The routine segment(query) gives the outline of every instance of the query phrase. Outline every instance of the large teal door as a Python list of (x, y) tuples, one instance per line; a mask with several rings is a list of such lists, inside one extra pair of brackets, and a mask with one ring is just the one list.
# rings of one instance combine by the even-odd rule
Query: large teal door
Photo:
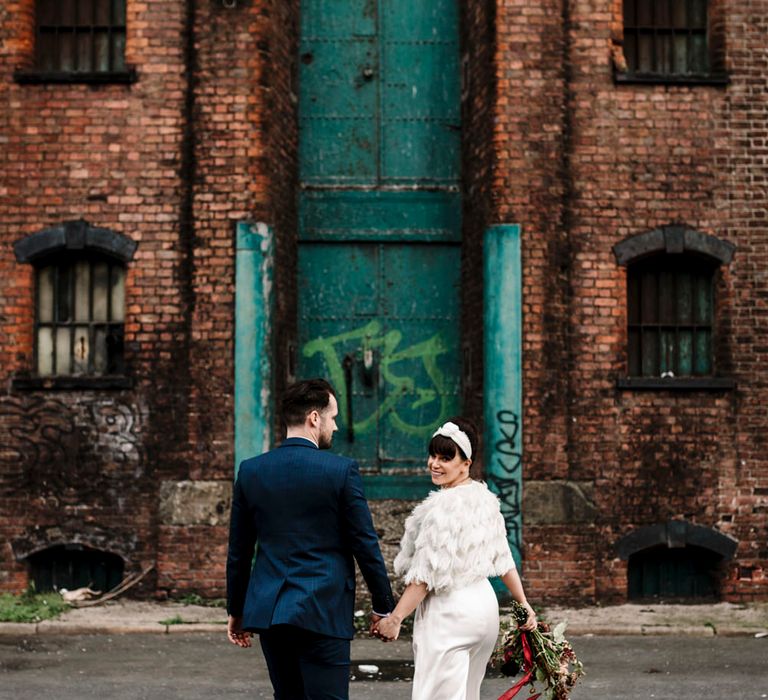
[(300, 175), (303, 185), (372, 186), (403, 184), (453, 185), (458, 182), (460, 154), (460, 96), (457, 0), (431, 0), (422, 3), (411, 0), (303, 0), (300, 48)]
[(426, 442), (439, 421), (457, 410), (461, 367), (457, 345), (459, 269), (455, 264), (454, 246), (432, 244), (409, 246), (404, 256), (400, 245), (377, 243), (357, 245), (320, 243), (301, 247), (299, 264), (301, 369), (306, 376), (328, 376), (339, 393), (341, 429), (335, 440), (338, 451), (356, 458), (366, 471), (387, 474), (424, 472)]
[(335, 450), (356, 457), (368, 475), (369, 495), (416, 495), (429, 482), (425, 475), (425, 446), (437, 423), (459, 410), (461, 370), (459, 337), (461, 208), (459, 189), (460, 140), (457, 0), (434, 0), (426, 4), (392, 0), (303, 0), (300, 48), (300, 136), (298, 376), (328, 376), (339, 393), (341, 431), (335, 438)]

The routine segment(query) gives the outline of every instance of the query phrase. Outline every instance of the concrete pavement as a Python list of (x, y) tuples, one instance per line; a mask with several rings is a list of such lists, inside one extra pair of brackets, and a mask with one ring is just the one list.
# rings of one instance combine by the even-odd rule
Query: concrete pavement
[[(565, 608), (551, 607), (544, 610), (539, 616), (553, 623), (563, 620), (568, 621), (568, 634), (576, 636), (590, 635), (626, 635), (729, 636), (752, 635), (768, 631), (768, 602), (744, 605), (721, 603), (712, 605), (638, 605), (594, 606), (582, 608)], [(194, 632), (223, 633), (227, 614), (221, 608), (130, 600), (110, 601), (104, 605), (70, 610), (57, 619), (34, 624), (0, 623), (0, 635), (57, 634), (88, 634), (157, 633), (180, 634)]]
[[(195, 634), (36, 634), (0, 637), (0, 700), (83, 700), (109, 698), (113, 700), (239, 700), (273, 697), (259, 647), (243, 650), (228, 644), (221, 634), (205, 633)], [(572, 700), (756, 700), (768, 697), (768, 638), (742, 637), (684, 637), (654, 636), (614, 636), (570, 637), (588, 673), (572, 694)], [(401, 680), (375, 681), (361, 672), (358, 665), (366, 662), (389, 668), (408, 669), (411, 656), (410, 643), (403, 641), (385, 645), (376, 640), (359, 639), (352, 642), (353, 676), (349, 692), (352, 700), (410, 700), (410, 685), (406, 676)], [(485, 680), (480, 700), (494, 700), (510, 686), (510, 680), (491, 676)], [(528, 697), (527, 689), (519, 697)]]
[[(58, 620), (29, 624), (0, 623), (0, 700), (83, 700), (108, 697), (115, 700), (232, 700), (273, 697), (259, 644), (246, 651), (232, 646), (225, 639), (225, 612), (220, 608), (119, 599), (101, 606), (69, 610)], [(656, 605), (628, 605), (574, 609), (550, 608), (541, 614), (552, 623), (567, 619), (569, 627), (567, 634), (588, 673), (571, 696), (573, 700), (648, 700), (755, 699), (768, 697), (768, 604), (738, 605), (723, 603), (704, 606)], [(409, 700), (413, 657), (408, 639), (389, 644), (363, 637), (353, 640), (351, 697), (355, 700)], [(480, 700), (495, 700), (512, 682), (489, 671)], [(364, 666), (377, 666), (377, 672), (366, 672)]]

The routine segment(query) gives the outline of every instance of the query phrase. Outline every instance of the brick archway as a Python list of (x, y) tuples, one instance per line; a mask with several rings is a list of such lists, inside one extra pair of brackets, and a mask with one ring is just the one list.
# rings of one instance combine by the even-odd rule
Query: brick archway
[(695, 524), (682, 520), (671, 520), (664, 523), (639, 528), (624, 536), (615, 543), (616, 552), (621, 559), (628, 560), (630, 556), (643, 550), (662, 545), (671, 549), (689, 546), (695, 546), (715, 552), (726, 560), (732, 559), (735, 554), (738, 544), (738, 540), (715, 529)]

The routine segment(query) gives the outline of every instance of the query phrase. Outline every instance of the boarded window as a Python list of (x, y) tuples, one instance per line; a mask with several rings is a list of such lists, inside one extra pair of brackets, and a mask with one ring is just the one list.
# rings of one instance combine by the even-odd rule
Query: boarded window
[(711, 262), (689, 255), (659, 255), (628, 266), (628, 347), (629, 375), (635, 377), (663, 377), (710, 376), (714, 374), (713, 349), (713, 283), (716, 266)]
[(684, 601), (713, 600), (718, 597), (719, 568), (722, 558), (716, 553), (704, 548), (689, 545), (681, 548), (669, 548), (665, 546), (653, 547), (636, 553), (630, 556), (628, 566), (628, 596), (630, 600), (673, 600)]
[(47, 261), (36, 269), (36, 362), (38, 376), (97, 376), (124, 374), (124, 345), (123, 340), (125, 297), (125, 266), (107, 258), (90, 257), (72, 258), (68, 256), (54, 262)]
[(35, 586), (35, 590), (40, 592), (64, 589), (70, 590), (87, 586), (100, 591), (107, 591), (117, 586), (123, 578), (124, 562), (118, 555), (77, 544), (70, 545), (57, 545), (36, 553), (29, 557), (30, 573)]
[(37, 0), (36, 9), (37, 40), (36, 45), (37, 69), (47, 72), (82, 73), (103, 73), (125, 71), (125, 0)]
[(627, 65), (627, 73), (635, 75), (665, 76), (707, 75), (710, 71), (710, 61), (708, 41), (708, 0), (624, 0), (623, 6), (624, 22), (624, 53)]

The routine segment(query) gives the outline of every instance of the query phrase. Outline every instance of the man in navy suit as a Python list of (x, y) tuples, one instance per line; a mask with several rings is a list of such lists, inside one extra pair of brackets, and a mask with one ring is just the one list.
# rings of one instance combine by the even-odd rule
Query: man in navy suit
[[(242, 463), (234, 486), (227, 567), (228, 638), (235, 645), (249, 648), (253, 631), (258, 633), (277, 700), (348, 699), (350, 641), (354, 634), (355, 558), (372, 596), (372, 627), (394, 608), (394, 600), (355, 460), (328, 453), (336, 427), (337, 401), (332, 387), (323, 379), (301, 381), (287, 388), (281, 407), (288, 435), (279, 447)], [(251, 569), (255, 547), (258, 553)]]

